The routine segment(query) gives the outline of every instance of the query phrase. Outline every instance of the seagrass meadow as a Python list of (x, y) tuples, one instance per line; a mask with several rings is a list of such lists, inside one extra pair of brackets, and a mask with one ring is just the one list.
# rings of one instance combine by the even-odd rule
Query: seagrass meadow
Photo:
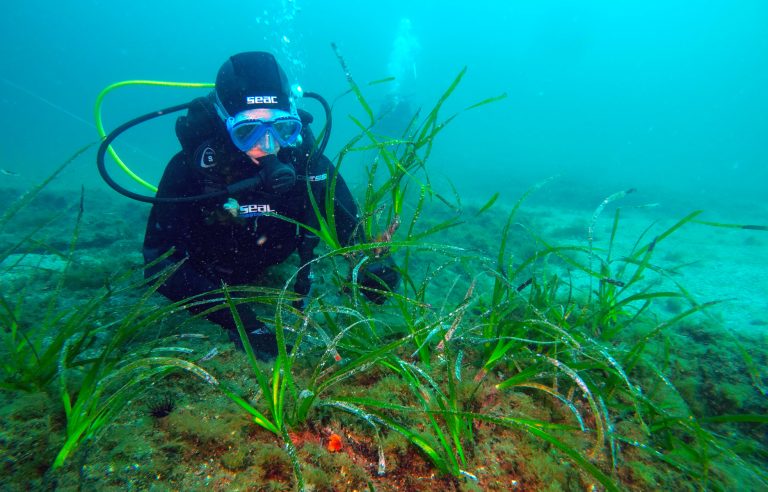
[[(323, 245), (315, 265), (315, 295), (304, 311), (294, 310), (290, 285), (299, 265), (294, 261), (269, 271), (256, 286), (223, 286), (210, 309), (233, 309), (237, 303), (249, 303), (277, 331), (280, 353), (273, 361), (259, 361), (251, 351), (237, 352), (218, 327), (183, 311), (195, 298), (172, 304), (153, 292), (169, 272), (144, 280), (140, 247), (146, 210), (97, 190), (51, 188), (48, 181), (29, 188), (3, 188), (2, 244), (0, 453), (4, 490), (762, 490), (766, 485), (766, 386), (765, 300), (726, 287), (740, 267), (758, 277), (767, 269), (759, 254), (768, 244), (762, 225), (716, 223), (711, 212), (687, 209), (684, 200), (665, 206), (646, 203), (642, 190), (575, 190), (567, 179), (554, 177), (520, 190), (515, 196), (493, 195), (476, 203), (435, 192), (426, 172), (430, 144), (444, 126), (438, 106), (411, 128), (412, 139), (381, 140), (360, 122), (361, 132), (337, 157), (374, 152), (368, 181), (357, 188), (368, 243), (342, 248), (333, 237), (332, 216), (317, 217)], [(392, 254), (404, 278), (383, 307), (366, 303), (353, 279), (361, 264), (374, 254)], [(56, 174), (88, 153), (66, 160)]]

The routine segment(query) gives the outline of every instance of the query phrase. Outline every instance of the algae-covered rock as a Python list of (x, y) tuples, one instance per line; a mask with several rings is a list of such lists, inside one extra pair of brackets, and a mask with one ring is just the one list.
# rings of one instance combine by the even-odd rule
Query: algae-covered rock
[(43, 282), (52, 277), (59, 274), (65, 270), (67, 266), (67, 261), (61, 256), (50, 254), (40, 254), (30, 253), (28, 254), (11, 254), (4, 258), (0, 264), (0, 272), (2, 272), (2, 276), (0, 276), (0, 284), (4, 291), (12, 290), (32, 282)]
[(239, 471), (245, 469), (249, 464), (248, 451), (241, 447), (234, 447), (220, 456), (221, 464), (226, 468), (232, 471)]

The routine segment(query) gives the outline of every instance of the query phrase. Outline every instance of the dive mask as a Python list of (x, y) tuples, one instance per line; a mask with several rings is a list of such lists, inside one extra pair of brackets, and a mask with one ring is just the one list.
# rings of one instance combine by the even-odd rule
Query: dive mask
[(300, 136), (302, 125), (300, 119), (292, 114), (280, 111), (278, 116), (267, 119), (250, 117), (247, 110), (226, 119), (226, 127), (235, 146), (243, 152), (247, 152), (262, 141), (262, 148), (269, 149), (273, 147), (273, 143), (270, 138), (275, 140), (282, 146), (295, 146)]

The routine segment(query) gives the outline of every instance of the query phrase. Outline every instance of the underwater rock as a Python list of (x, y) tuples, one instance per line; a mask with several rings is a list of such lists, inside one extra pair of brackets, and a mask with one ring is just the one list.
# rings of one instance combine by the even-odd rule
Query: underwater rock
[(45, 270), (53, 272), (63, 272), (68, 262), (59, 256), (29, 253), (31, 254), (12, 254), (6, 257), (0, 264), (0, 268), (11, 268), (14, 269), (6, 274), (13, 275), (17, 269), (28, 269)]

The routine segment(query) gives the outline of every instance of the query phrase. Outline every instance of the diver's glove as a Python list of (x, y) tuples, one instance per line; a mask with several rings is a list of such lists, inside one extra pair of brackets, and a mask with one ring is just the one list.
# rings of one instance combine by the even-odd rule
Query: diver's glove
[(358, 273), (358, 281), (362, 292), (368, 300), (377, 304), (382, 304), (388, 299), (387, 292), (393, 292), (399, 283), (401, 277), (394, 262), (391, 257), (374, 260), (364, 264)]
[[(257, 358), (264, 361), (268, 361), (273, 359), (278, 355), (277, 341), (275, 336), (264, 323), (257, 321), (246, 328), (246, 332), (248, 340)], [(239, 332), (235, 330), (227, 330), (230, 339), (238, 350), (245, 351)]]

